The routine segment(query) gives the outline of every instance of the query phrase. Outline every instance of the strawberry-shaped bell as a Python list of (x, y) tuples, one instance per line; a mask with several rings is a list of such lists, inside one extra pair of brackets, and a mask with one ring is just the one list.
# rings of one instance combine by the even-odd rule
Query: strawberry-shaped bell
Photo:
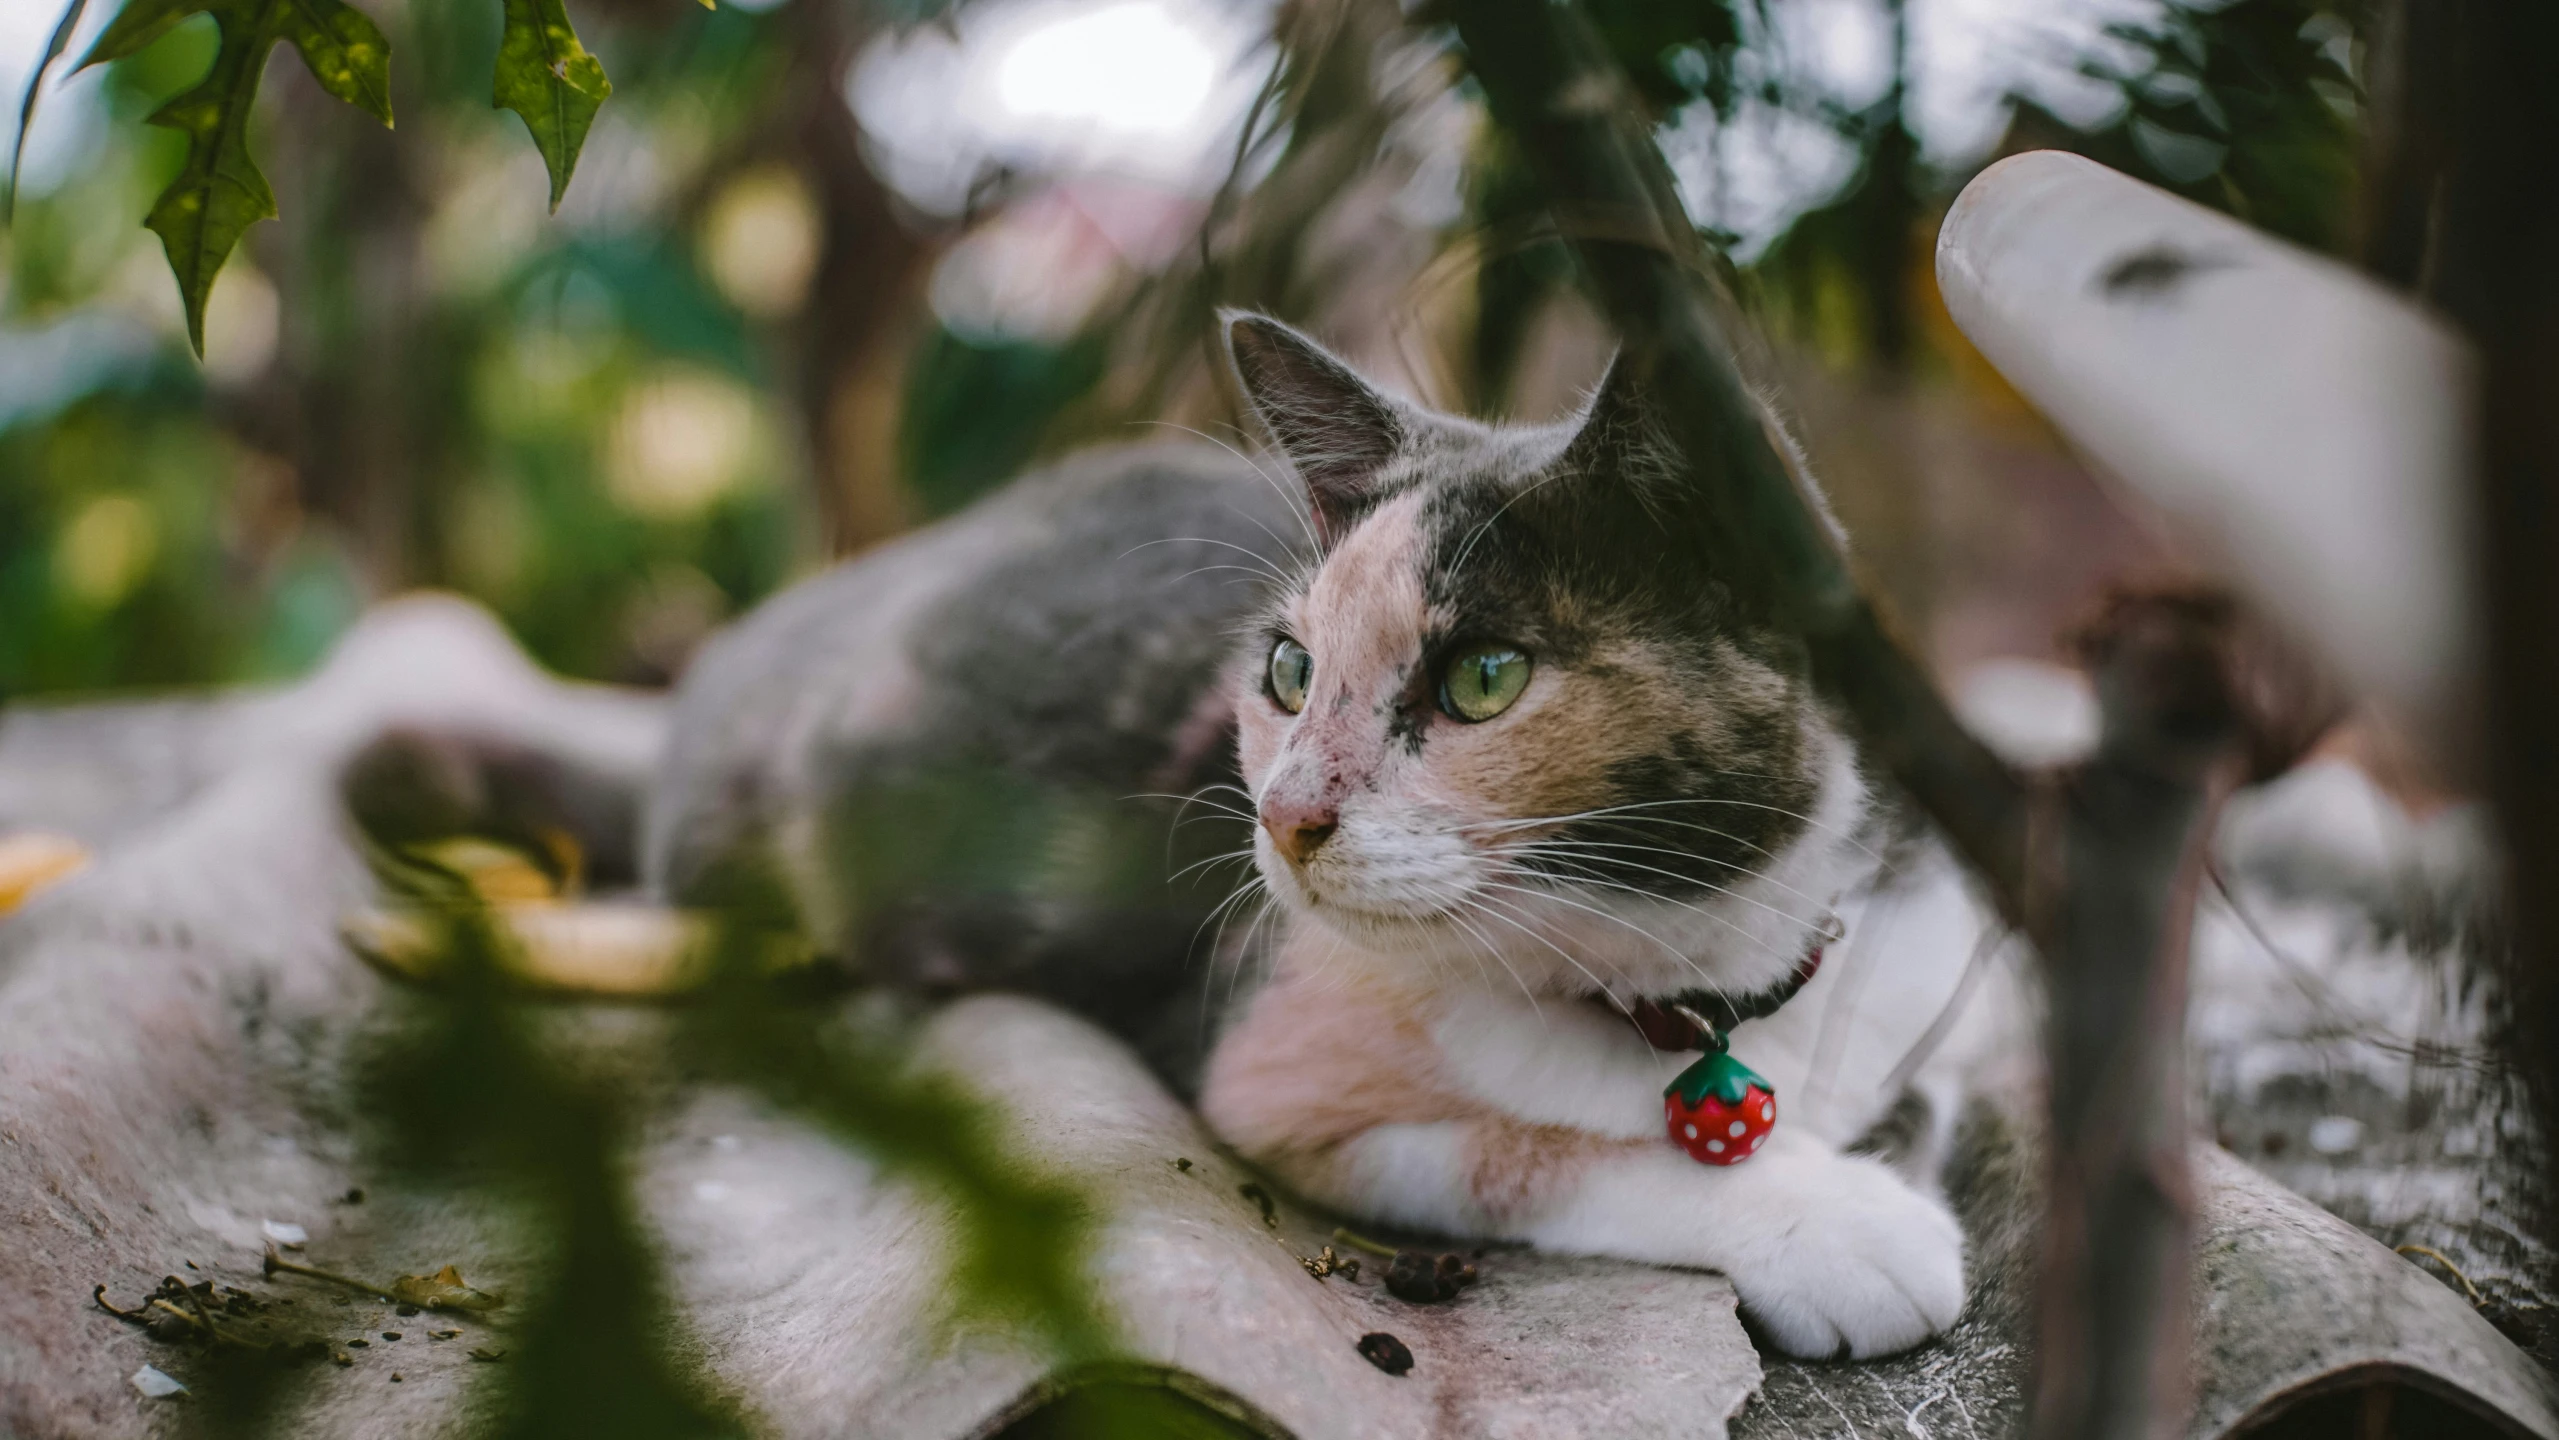
[(1764, 1078), (1728, 1054), (1715, 1036), (1706, 1055), (1683, 1071), (1665, 1091), (1665, 1112), (1669, 1138), (1700, 1163), (1719, 1166), (1735, 1164), (1754, 1154), (1773, 1130), (1776, 1113), (1773, 1089)]

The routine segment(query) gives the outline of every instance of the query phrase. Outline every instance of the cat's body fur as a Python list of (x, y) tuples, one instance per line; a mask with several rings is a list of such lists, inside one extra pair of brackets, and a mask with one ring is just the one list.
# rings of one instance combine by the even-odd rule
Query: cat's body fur
[[(1178, 440), (1090, 451), (1020, 480), (949, 519), (794, 586), (723, 632), (693, 661), (676, 693), (670, 751), (645, 806), (639, 878), (655, 896), (686, 905), (719, 900), (739, 869), (779, 878), (819, 948), (856, 962), (865, 978), (929, 995), (998, 988), (1037, 994), (1103, 1020), (1187, 1092), (1210, 1035), (1206, 966), (1191, 964), (1204, 920), (1234, 879), (1205, 866), (1167, 885), (1166, 874), (1238, 846), (1244, 830), (1224, 802), (1184, 804), (1177, 798), (1234, 779), (1230, 712), (1220, 683), (1235, 633), (1304, 535), (1297, 501), (1242, 456), (1204, 441)], [(947, 808), (954, 783), (1022, 813), (1017, 832), (979, 846), (946, 846), (939, 873), (902, 875), (888, 904), (862, 874), (852, 828), (931, 829), (931, 818), (906, 812)], [(1076, 878), (1005, 872), (986, 850), (1084, 852), (1106, 839), (1129, 852), (1153, 884), (1099, 894)]]
[[(1243, 1152), (1333, 1205), (1411, 1226), (1725, 1270), (1766, 1332), (1794, 1353), (1885, 1354), (1951, 1325), (1964, 1301), (1961, 1232), (1929, 1186), (1843, 1149), (1900, 1098), (1879, 1083), (1952, 995), (1965, 946), (1905, 957), (1849, 945), (1786, 1010), (1737, 1032), (1735, 1054), (1778, 1082), (1787, 1116), (1760, 1150), (1734, 1166), (1700, 1165), (1665, 1140), (1662, 1088), (1693, 1056), (1655, 1052), (1629, 1014), (1638, 1001), (1702, 989), (1742, 996), (1776, 984), (1879, 893), (1869, 785), (1786, 636), (1727, 593), (1708, 563), (1710, 531), (1657, 438), (1640, 378), (1620, 368), (1583, 416), (1555, 427), (1485, 427), (1393, 401), (1285, 327), (1244, 316), (1229, 331), (1243, 389), (1309, 489), (1325, 555), (1265, 614), (1261, 651), (1311, 656), (1290, 693), (1247, 672), (1234, 680), (1242, 776), (1256, 803), (1256, 865), (1291, 921), (1269, 982), (1219, 1045), (1201, 1100), (1208, 1119)], [(1446, 687), (1487, 645), (1529, 669), (1516, 698), (1491, 715), (1460, 713)], [(1874, 1030), (1876, 1013), (1842, 993), (1881, 981), (1896, 990), (1883, 1026), (1823, 1060), (1819, 1018)]]
[[(1197, 790), (1212, 834), (1249, 844), (1279, 922), (1264, 984), (1241, 1004), (1208, 1069), (1202, 1110), (1230, 1144), (1308, 1194), (1373, 1221), (1726, 1271), (1767, 1334), (1795, 1353), (1886, 1353), (1944, 1329), (1964, 1303), (1962, 1240), (1931, 1179), (1981, 1016), (1915, 1069), (1903, 1063), (1956, 995), (1981, 920), (1943, 857), (1917, 844), (1897, 871), (1876, 852), (1891, 842), (1853, 748), (1811, 693), (1791, 642), (1737, 603), (1701, 564), (1706, 539), (1629, 376), (1611, 382), (1586, 416), (1555, 427), (1485, 427), (1379, 395), (1293, 331), (1247, 318), (1230, 331), (1243, 383), (1295, 477), (1281, 481), (1206, 447), (1149, 447), (1084, 456), (899, 546), (803, 586), (742, 624), (686, 677), (669, 779), (651, 805), (645, 866), (660, 892), (684, 899), (743, 851), (775, 859), (823, 942), (953, 984), (1033, 989), (1099, 1014), (1186, 1079), (1179, 1034), (1202, 1035), (1204, 952), (1182, 935), (1224, 884), (1154, 909), (1027, 903), (955, 933), (932, 923), (881, 937), (876, 905), (857, 917), (825, 831), (878, 775), (975, 766), (1090, 795)], [(1781, 1011), (1735, 1032), (1734, 1054), (1776, 1083), (1784, 1115), (1764, 1149), (1730, 1168), (1696, 1164), (1663, 1136), (1662, 1088), (1694, 1055), (1656, 1052), (1613, 1006), (1705, 987), (1743, 995), (1778, 982), (1843, 925), (1816, 978)], [(1461, 724), (1432, 688), (1452, 649), (1479, 640), (1514, 646), (1535, 663), (1510, 710)], [(1279, 704), (1264, 671), (1281, 637), (1315, 657), (1301, 714)], [(1888, 1115), (1921, 1120), (1898, 1168), (1849, 1148)]]

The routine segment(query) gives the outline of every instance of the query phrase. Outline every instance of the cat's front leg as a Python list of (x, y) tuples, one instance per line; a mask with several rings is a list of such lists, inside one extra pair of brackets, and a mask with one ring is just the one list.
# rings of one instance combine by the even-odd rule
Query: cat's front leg
[(1875, 1160), (1850, 1156), (1781, 1126), (1751, 1159), (1730, 1167), (1704, 1167), (1665, 1145), (1598, 1157), (1535, 1214), (1514, 1221), (1519, 1235), (1543, 1248), (1717, 1269), (1732, 1278), (1745, 1310), (1785, 1351), (1802, 1356), (1876, 1356), (1910, 1348), (1949, 1328), (1964, 1308), (1963, 1234), (1948, 1209)]

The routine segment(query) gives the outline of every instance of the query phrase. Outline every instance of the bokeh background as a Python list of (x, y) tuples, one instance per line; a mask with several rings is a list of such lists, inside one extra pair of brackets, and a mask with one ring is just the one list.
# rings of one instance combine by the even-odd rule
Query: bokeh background
[[(1216, 306), (1250, 305), (1304, 324), (1420, 399), (1484, 413), (1558, 414), (1596, 377), (1609, 345), (1428, 8), (1366, 0), (742, 0), (570, 0), (570, 14), (616, 82), (557, 215), (522, 123), (487, 100), (499, 7), (484, 0), (356, 0), (391, 35), (398, 128), (386, 132), (322, 93), (289, 54), (270, 63), (253, 140), (283, 214), (254, 228), (212, 292), (202, 364), (187, 350), (175, 284), (142, 216), (179, 162), (182, 138), (141, 118), (204, 73), (215, 41), (202, 16), (128, 60), (50, 79), (26, 139), (22, 191), (0, 264), (0, 696), (291, 677), (374, 597), (438, 586), (483, 600), (547, 663), (574, 676), (663, 683), (709, 630), (795, 576), (957, 508), (1046, 453), (1183, 426), (1245, 444), (1209, 348)], [(1720, 238), (1770, 338), (1768, 362), (1873, 575), (1939, 667), (2047, 653), (2053, 629), (2111, 575), (2175, 563), (2147, 524), (2121, 510), (1952, 331), (1930, 278), (1935, 223), (1966, 178), (2007, 151), (2072, 148), (2318, 249), (2355, 252), (2375, 226), (2355, 187), (2388, 12), (2362, 0), (1602, 0), (1593, 8), (1642, 89), (1697, 221)], [(0, 3), (0, 94), (21, 91), (60, 12), (45, 0)], [(117, 7), (93, 4), (71, 57)]]

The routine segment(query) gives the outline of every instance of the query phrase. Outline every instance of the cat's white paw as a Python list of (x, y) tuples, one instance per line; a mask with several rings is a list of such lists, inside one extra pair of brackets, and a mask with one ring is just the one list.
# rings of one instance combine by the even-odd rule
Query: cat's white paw
[(1960, 1315), (1965, 1299), (1963, 1236), (1948, 1208), (1872, 1160), (1833, 1155), (1792, 1186), (1798, 1203), (1792, 1213), (1745, 1244), (1729, 1247), (1721, 1265), (1733, 1281), (1746, 1311), (1765, 1333), (1790, 1354), (1813, 1357), (1885, 1355), (1910, 1348), (1948, 1329)]

